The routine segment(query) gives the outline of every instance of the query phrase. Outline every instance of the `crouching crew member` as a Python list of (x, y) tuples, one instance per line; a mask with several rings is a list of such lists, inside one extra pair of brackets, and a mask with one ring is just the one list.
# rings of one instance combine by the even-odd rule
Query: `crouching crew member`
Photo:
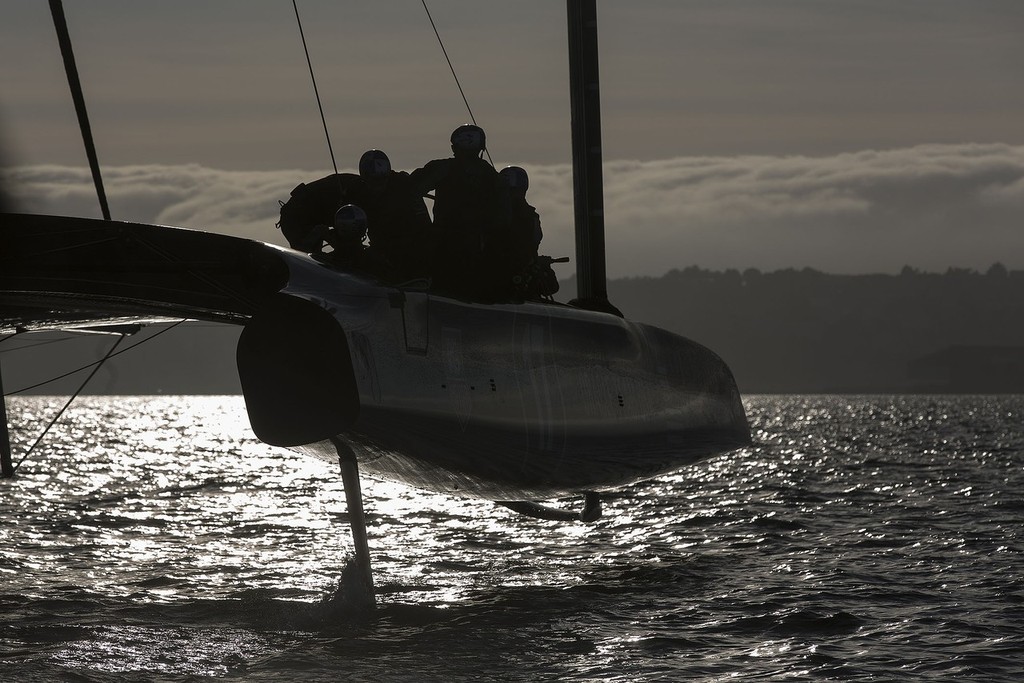
[(374, 149), (364, 153), (359, 162), (359, 176), (364, 185), (360, 206), (365, 210), (368, 222), (368, 235), (370, 247), (378, 256), (389, 264), (393, 278), (400, 281), (426, 277), (430, 274), (431, 220), (422, 196), (415, 191), (409, 173), (393, 171), (389, 158), (383, 151)]
[(365, 191), (365, 185), (358, 175), (348, 173), (330, 175), (309, 183), (301, 183), (292, 190), (289, 200), (281, 205), (280, 220), (277, 225), (287, 240), (291, 248), (307, 253), (319, 252), (323, 245), (327, 230), (333, 225), (335, 215), (339, 208), (347, 203), (359, 204)]

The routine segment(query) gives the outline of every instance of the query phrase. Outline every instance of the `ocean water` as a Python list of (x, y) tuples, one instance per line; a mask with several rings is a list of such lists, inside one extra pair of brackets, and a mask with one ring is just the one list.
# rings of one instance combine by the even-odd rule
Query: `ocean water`
[[(606, 496), (603, 519), (592, 525), (538, 521), (482, 501), (452, 499), (370, 479), (363, 482), (379, 608), (372, 619), (346, 609), (336, 598), (340, 572), (352, 550), (340, 478), (334, 467), (254, 440), (239, 397), (100, 397), (79, 399), (10, 480), (0, 480), (0, 679), (16, 681), (226, 680), (469, 681), (977, 680), (1018, 681), (1024, 672), (1024, 396), (750, 396), (746, 400), (756, 445)], [(7, 400), (16, 460), (63, 403), (59, 398), (15, 397)]]

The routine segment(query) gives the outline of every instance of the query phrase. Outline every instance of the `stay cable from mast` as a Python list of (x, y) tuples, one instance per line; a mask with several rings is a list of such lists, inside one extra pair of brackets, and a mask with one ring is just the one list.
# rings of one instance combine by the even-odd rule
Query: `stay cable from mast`
[[(474, 125), (478, 125), (462, 86), (439, 33), (425, 0), (420, 0), (423, 6), (449, 67), (468, 112), (471, 120)], [(492, 166), (495, 166), (490, 155), (489, 150), (485, 148), (484, 152)]]
[[(73, 337), (68, 336), (55, 339), (51, 339), (39, 341), (32, 343), (27, 343), (20, 346), (7, 349), (0, 349), (0, 355), (17, 351), (34, 348), (42, 346), (70, 341)], [(0, 340), (0, 344), (1, 344), (8, 339), (14, 337), (16, 334), (12, 334)]]
[(318, 90), (314, 73), (297, 5), (297, 0), (293, 0), (293, 6), (303, 46), (312, 83), (320, 114), (328, 148), (330, 155), (335, 175), (339, 174), (332, 146), (321, 100)]
[(26, 451), (19, 460), (13, 467), (12, 474), (15, 472), (41, 441), (52, 427), (81, 392), (92, 378), (99, 370), (103, 363), (112, 356), (117, 348), (125, 338), (126, 335), (122, 334), (107, 352), (103, 359), (96, 363), (94, 369), (86, 378), (75, 392), (53, 418), (35, 441)]
[(95, 367), (94, 374), (105, 361), (131, 350), (144, 343), (148, 342), (165, 333), (186, 322), (189, 319), (182, 319), (123, 349), (114, 353), (114, 349), (106, 356), (102, 359), (85, 365), (76, 369), (46, 380), (42, 382), (5, 393), (5, 397), (23, 393), (56, 381), (85, 370), (91, 367)]

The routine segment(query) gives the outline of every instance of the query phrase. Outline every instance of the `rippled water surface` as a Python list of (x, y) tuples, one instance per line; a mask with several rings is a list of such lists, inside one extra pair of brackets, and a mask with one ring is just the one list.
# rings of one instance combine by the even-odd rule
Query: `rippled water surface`
[[(88, 398), (78, 400), (10, 480), (0, 480), (0, 668), (4, 680), (173, 680), (221, 677), (245, 680), (842, 680), (1018, 680), (1024, 668), (1024, 424), (1024, 397), (837, 397), (753, 396), (746, 400), (756, 445), (605, 497), (605, 517), (591, 526), (531, 520), (486, 502), (454, 499), (364, 479), (379, 609), (373, 620), (353, 615), (332, 599), (351, 546), (340, 478), (332, 466), (255, 441), (239, 397)], [(63, 403), (57, 398), (8, 398), (16, 460)]]

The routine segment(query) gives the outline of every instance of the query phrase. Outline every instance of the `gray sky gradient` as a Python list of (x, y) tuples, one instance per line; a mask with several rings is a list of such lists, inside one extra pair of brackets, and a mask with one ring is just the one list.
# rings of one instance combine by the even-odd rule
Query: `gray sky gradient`
[[(660, 274), (671, 267), (814, 267), (833, 272), (897, 271), (904, 263), (934, 271), (953, 266), (984, 268), (996, 260), (1024, 269), (1024, 87), (1024, 2), (1004, 1), (889, 0), (681, 2), (599, 2), (610, 274)], [(283, 0), (153, 3), (64, 1), (115, 218), (184, 225), (275, 241), (276, 203), (298, 182), (331, 170), (290, 2)], [(468, 117), (420, 3), (299, 1), (340, 167), (349, 168), (367, 147), (385, 148), (398, 168), (410, 169), (447, 153), (448, 132)], [(569, 135), (564, 3), (538, 0), (507, 3), (434, 0), (428, 3), (498, 166), (518, 162), (532, 172), (531, 200), (542, 211), (546, 254), (571, 254)], [(98, 215), (47, 3), (17, 2), (0, 9), (0, 118), (10, 187), (22, 210)]]

